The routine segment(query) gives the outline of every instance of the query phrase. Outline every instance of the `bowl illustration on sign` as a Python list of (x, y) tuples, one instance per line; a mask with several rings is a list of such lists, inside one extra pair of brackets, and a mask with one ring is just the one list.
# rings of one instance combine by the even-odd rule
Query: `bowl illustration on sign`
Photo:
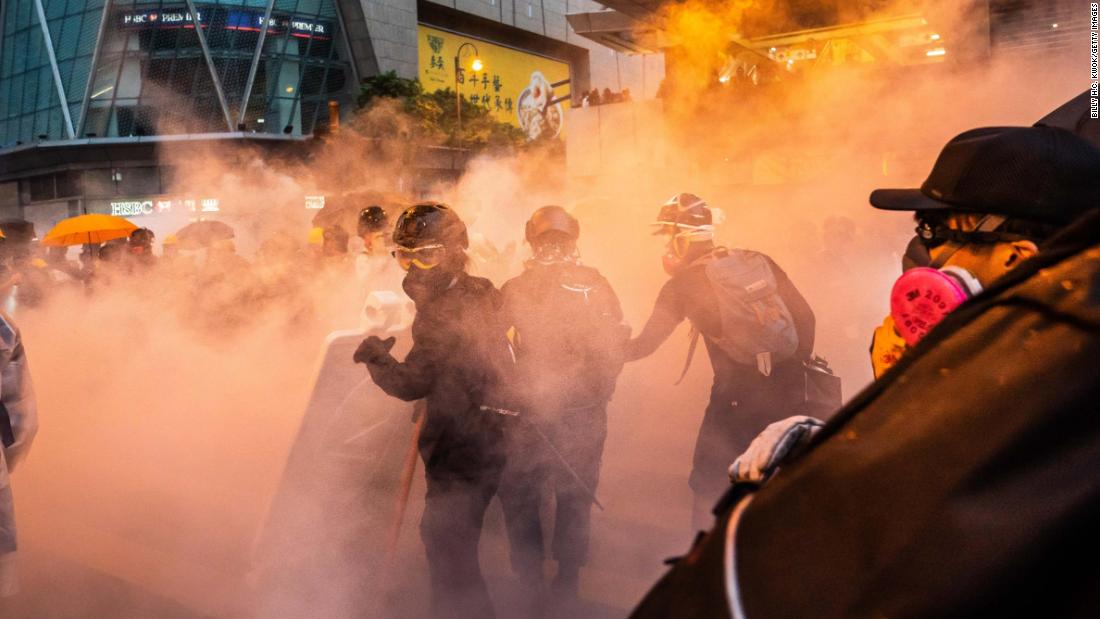
[(534, 71), (531, 75), (530, 83), (519, 95), (516, 108), (519, 124), (529, 140), (533, 140), (544, 136), (555, 137), (559, 135), (562, 127), (564, 115), (561, 103), (554, 99), (553, 86), (543, 75), (540, 71)]

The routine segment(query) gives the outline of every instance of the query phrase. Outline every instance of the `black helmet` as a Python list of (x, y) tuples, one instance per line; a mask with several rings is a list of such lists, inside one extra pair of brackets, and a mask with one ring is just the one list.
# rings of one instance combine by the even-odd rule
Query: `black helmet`
[(384, 230), (387, 228), (387, 215), (383, 207), (376, 205), (372, 205), (360, 210), (358, 215), (357, 232), (359, 236)]
[(409, 207), (398, 217), (392, 239), (396, 245), (410, 249), (433, 244), (439, 244), (449, 248), (467, 249), (469, 245), (466, 226), (452, 209), (442, 203), (426, 202)]
[(551, 205), (542, 207), (535, 211), (526, 225), (525, 235), (527, 242), (533, 245), (544, 235), (551, 234), (558, 237), (564, 237), (573, 242), (579, 238), (580, 230), (578, 221), (562, 207)]
[(322, 234), (322, 245), (326, 247), (339, 248), (341, 252), (346, 252), (349, 238), (348, 234), (342, 227), (334, 225), (324, 228)]
[(137, 228), (131, 232), (129, 239), (131, 244), (140, 245), (152, 245), (155, 238), (154, 232), (148, 228)]
[(697, 229), (713, 225), (713, 218), (711, 210), (707, 203), (697, 196), (690, 193), (681, 193), (672, 197), (662, 206), (657, 219), (653, 225), (658, 226), (657, 234), (674, 233), (676, 228)]

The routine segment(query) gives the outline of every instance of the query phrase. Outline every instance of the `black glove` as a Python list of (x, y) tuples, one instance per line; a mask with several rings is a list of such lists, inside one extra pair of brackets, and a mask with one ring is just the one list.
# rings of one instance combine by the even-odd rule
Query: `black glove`
[(357, 363), (374, 364), (389, 356), (389, 352), (396, 342), (396, 338), (392, 336), (384, 340), (372, 335), (364, 339), (358, 347), (353, 356), (353, 360)]

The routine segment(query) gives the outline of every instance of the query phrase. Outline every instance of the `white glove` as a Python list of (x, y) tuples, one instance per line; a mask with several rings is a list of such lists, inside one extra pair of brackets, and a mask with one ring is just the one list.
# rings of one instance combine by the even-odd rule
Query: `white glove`
[(769, 425), (753, 440), (748, 448), (729, 466), (729, 475), (732, 483), (750, 482), (759, 483), (765, 480), (776, 469), (801, 451), (824, 425), (823, 421), (809, 416), (792, 416)]

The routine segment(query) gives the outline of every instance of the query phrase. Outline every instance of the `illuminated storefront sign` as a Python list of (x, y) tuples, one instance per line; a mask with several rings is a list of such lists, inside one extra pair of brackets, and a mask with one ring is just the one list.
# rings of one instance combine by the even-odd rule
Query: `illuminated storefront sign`
[[(163, 29), (194, 28), (194, 20), (190, 12), (185, 8), (162, 10), (155, 9), (124, 12), (120, 14), (120, 24), (123, 29)], [(273, 14), (268, 21), (268, 34), (278, 35), (289, 32), (294, 37), (326, 40), (332, 37), (333, 24), (326, 22)], [(221, 18), (213, 18), (214, 24), (224, 21), (221, 27), (227, 30), (235, 30), (259, 32), (264, 24), (264, 11), (230, 10)], [(199, 24), (204, 28), (210, 27), (213, 9), (197, 10)]]
[(149, 215), (154, 214), (154, 202), (151, 200), (119, 200), (110, 202), (111, 215), (115, 216), (126, 217)]
[(325, 195), (308, 195), (304, 197), (305, 208), (313, 210), (319, 210), (325, 207)]
[(143, 199), (123, 199), (109, 201), (110, 215), (125, 217), (139, 217), (176, 211), (195, 212), (220, 212), (220, 200), (216, 198), (173, 198)]
[(545, 134), (562, 136), (566, 108), (570, 102), (569, 64), (560, 61), (425, 26), (418, 25), (419, 80), (427, 92), (456, 88), (454, 59), (459, 47), (468, 42), (476, 46), (483, 68), (478, 72), (469, 68), (475, 55), (470, 47), (464, 49), (458, 77), (458, 88), (460, 95), (473, 104), (488, 108), (498, 120), (521, 127), (530, 140)]

